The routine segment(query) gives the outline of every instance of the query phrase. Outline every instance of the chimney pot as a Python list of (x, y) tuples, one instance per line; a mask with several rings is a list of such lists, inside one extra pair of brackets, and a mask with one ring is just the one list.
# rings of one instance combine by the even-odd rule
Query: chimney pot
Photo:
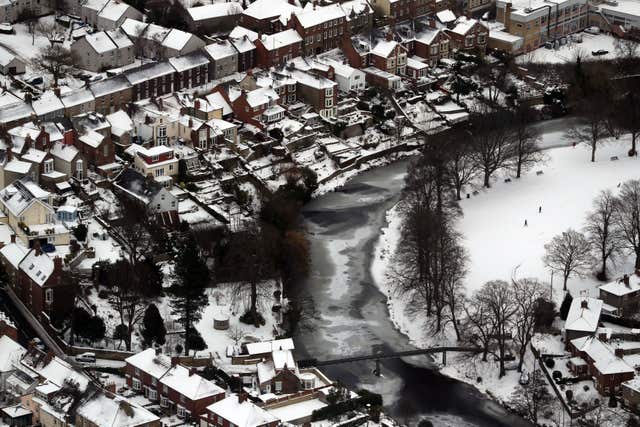
[(14, 232), (12, 235), (11, 233), (10, 240), (11, 238), (11, 243), (15, 243), (16, 241), (16, 235)]
[(581, 301), (581, 308), (586, 309), (588, 308), (588, 300), (586, 298)]
[(624, 356), (624, 349), (622, 348), (615, 348), (615, 356), (621, 358)]
[(241, 403), (242, 403), (247, 400), (247, 393), (245, 392), (240, 392), (238, 395), (238, 402)]
[(624, 286), (630, 287), (630, 280), (628, 275), (626, 273), (623, 277), (623, 283), (626, 285)]

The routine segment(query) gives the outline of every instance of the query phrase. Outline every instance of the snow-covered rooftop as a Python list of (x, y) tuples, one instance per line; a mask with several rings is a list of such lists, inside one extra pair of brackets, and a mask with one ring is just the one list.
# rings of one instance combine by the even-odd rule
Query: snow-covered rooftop
[(198, 67), (209, 64), (209, 61), (205, 54), (200, 51), (195, 51), (190, 53), (176, 57), (170, 58), (168, 61), (173, 67), (176, 71), (180, 72)]
[(629, 284), (625, 284), (625, 278), (620, 278), (610, 282), (604, 285), (600, 286), (600, 290), (617, 296), (621, 296), (640, 291), (640, 278), (637, 274), (627, 275)]
[(389, 41), (385, 40), (381, 40), (383, 41), (378, 42), (372, 50), (371, 53), (382, 57), (387, 58), (394, 50), (399, 44), (393, 40)]
[(200, 6), (188, 8), (187, 12), (192, 20), (197, 22), (198, 21), (228, 16), (239, 15), (243, 10), (240, 4), (233, 2), (223, 2), (221, 3), (216, 3)]
[(234, 394), (226, 398), (207, 407), (208, 410), (230, 422), (237, 426), (246, 427), (256, 427), (279, 421), (279, 419), (265, 410), (246, 400), (240, 402), (238, 396)]
[(190, 373), (189, 369), (180, 365), (177, 365), (172, 368), (161, 378), (160, 382), (176, 391), (187, 398), (193, 400), (197, 400), (225, 393), (225, 390), (221, 388), (212, 382), (207, 380), (199, 375), (194, 373)]
[(49, 279), (54, 270), (54, 261), (44, 252), (31, 249), (19, 264), (19, 268), (35, 283), (41, 286)]
[(23, 347), (8, 336), (4, 335), (0, 338), (0, 373), (4, 373), (12, 371), (26, 352), (27, 351)]
[(264, 46), (268, 50), (274, 50), (297, 43), (302, 42), (302, 39), (295, 29), (289, 29), (284, 31), (270, 35), (263, 35), (260, 40)]
[(284, 339), (255, 343), (245, 344), (249, 355), (262, 354), (271, 353), (276, 350), (294, 350), (295, 346), (293, 340), (289, 338)]
[(436, 16), (439, 21), (445, 24), (452, 22), (456, 20), (456, 16), (455, 15), (451, 10), (447, 9), (436, 13)]
[(77, 409), (77, 413), (97, 427), (133, 427), (143, 425), (147, 425), (158, 421), (159, 417), (140, 406), (119, 396), (109, 395), (99, 392), (81, 404)]
[(222, 58), (232, 57), (238, 54), (234, 47), (229, 40), (219, 40), (205, 46), (205, 49), (210, 56), (215, 60), (218, 60)]
[(171, 358), (162, 354), (156, 354), (155, 349), (150, 348), (127, 358), (125, 361), (126, 362), (157, 379), (161, 378), (171, 367)]
[(345, 12), (339, 4), (334, 4), (326, 6), (315, 6), (312, 2), (308, 2), (303, 11), (304, 12), (296, 12), (295, 15), (303, 28), (310, 28), (337, 19), (345, 17)]
[(244, 15), (250, 16), (258, 20), (263, 20), (271, 18), (276, 18), (278, 17), (287, 21), (293, 13), (299, 12), (303, 11), (300, 7), (290, 4), (288, 0), (257, 0), (250, 4), (243, 12)]
[(249, 40), (253, 42), (254, 41), (258, 38), (258, 33), (244, 27), (240, 26), (236, 26), (231, 32), (229, 35), (229, 38), (234, 39), (240, 39), (245, 37), (246, 36)]
[(595, 332), (598, 327), (598, 325), (602, 308), (602, 300), (589, 297), (578, 297), (573, 299), (565, 324), (565, 330), (589, 332)]
[(629, 365), (624, 359), (615, 355), (615, 350), (607, 344), (592, 336), (588, 336), (572, 340), (571, 343), (580, 351), (585, 353), (594, 361), (593, 364), (600, 373), (605, 374), (614, 374), (631, 372), (635, 372), (634, 368)]

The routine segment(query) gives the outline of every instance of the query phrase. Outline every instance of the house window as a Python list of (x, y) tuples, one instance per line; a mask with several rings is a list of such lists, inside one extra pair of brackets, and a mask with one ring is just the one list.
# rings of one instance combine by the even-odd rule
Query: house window
[(328, 108), (333, 106), (333, 98), (325, 98), (325, 107)]
[(164, 169), (162, 168), (158, 168), (160, 169), (156, 169), (154, 172), (155, 177), (159, 177), (164, 175)]
[(276, 393), (280, 393), (282, 390), (282, 381), (275, 381), (275, 391)]
[(157, 162), (159, 160), (159, 156), (157, 155), (152, 155), (152, 162)]
[(473, 45), (474, 36), (472, 34), (471, 36), (467, 36), (465, 39), (465, 46), (467, 46), (468, 47)]
[(44, 173), (47, 174), (53, 172), (54, 168), (54, 163), (53, 159), (49, 159), (44, 162)]
[(477, 38), (478, 42), (478, 44), (485, 44), (485, 35), (483, 34), (479, 34)]
[(140, 370), (137, 368), (135, 368), (135, 372), (134, 370), (135, 376), (140, 376)]
[(77, 179), (82, 180), (83, 178), (83, 161), (81, 160), (77, 160), (76, 163), (76, 175)]
[(156, 386), (157, 382), (156, 378), (152, 378), (151, 382), (153, 386)]
[(438, 53), (438, 45), (435, 45), (431, 46), (431, 55), (437, 55)]
[(153, 401), (157, 400), (157, 392), (155, 389), (149, 388), (148, 398)]
[(164, 394), (168, 393), (168, 387), (165, 385), (163, 385), (163, 393), (166, 393)]
[(160, 401), (160, 406), (163, 407), (168, 407), (168, 400), (166, 396), (162, 395), (161, 394)]
[(140, 391), (141, 389), (141, 383), (138, 379), (134, 378), (132, 381), (133, 389), (137, 391)]
[(188, 417), (189, 413), (190, 412), (180, 405), (178, 405), (177, 408), (177, 416), (180, 418), (184, 418)]
[(332, 97), (333, 95), (333, 88), (327, 88), (325, 91), (325, 97)]
[(49, 288), (45, 289), (45, 302), (49, 304), (52, 303), (53, 299), (53, 289)]

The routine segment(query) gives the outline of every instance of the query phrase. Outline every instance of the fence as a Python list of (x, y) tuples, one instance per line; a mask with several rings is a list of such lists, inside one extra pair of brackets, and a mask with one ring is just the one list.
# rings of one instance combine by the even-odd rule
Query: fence
[(573, 420), (582, 416), (590, 410), (575, 411), (575, 413), (566, 401), (561, 391), (558, 386), (549, 373), (545, 364), (542, 356), (538, 350), (531, 343), (530, 347), (532, 352), (534, 356), (537, 360), (540, 368), (544, 374), (548, 382), (551, 386), (569, 418)]

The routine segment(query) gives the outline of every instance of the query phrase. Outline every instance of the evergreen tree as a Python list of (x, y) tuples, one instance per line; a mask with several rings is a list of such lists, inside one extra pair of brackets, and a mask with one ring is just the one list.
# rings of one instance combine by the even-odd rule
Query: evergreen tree
[(154, 342), (159, 345), (163, 345), (165, 342), (166, 330), (164, 324), (164, 320), (160, 314), (156, 304), (150, 304), (146, 310), (143, 320), (143, 326), (141, 332), (146, 346), (151, 346)]
[(173, 295), (171, 299), (172, 312), (185, 329), (185, 345), (184, 352), (188, 355), (190, 342), (195, 340), (190, 337), (195, 330), (193, 325), (202, 318), (202, 309), (208, 304), (208, 299), (205, 293), (205, 288), (209, 280), (209, 271), (200, 253), (194, 237), (190, 233), (180, 245), (175, 267), (175, 280), (170, 290)]
[(186, 339), (187, 343), (186, 344), (188, 349), (196, 351), (201, 351), (206, 349), (206, 344), (204, 340), (199, 332), (195, 327), (192, 327), (186, 335)]
[(572, 303), (573, 299), (570, 293), (568, 292), (567, 291), (564, 298), (560, 308), (560, 317), (562, 320), (566, 320), (570, 308)]
[(92, 343), (96, 341), (102, 340), (105, 336), (106, 328), (105, 324), (102, 318), (98, 316), (92, 316), (87, 325), (85, 333), (85, 337), (91, 341)]

